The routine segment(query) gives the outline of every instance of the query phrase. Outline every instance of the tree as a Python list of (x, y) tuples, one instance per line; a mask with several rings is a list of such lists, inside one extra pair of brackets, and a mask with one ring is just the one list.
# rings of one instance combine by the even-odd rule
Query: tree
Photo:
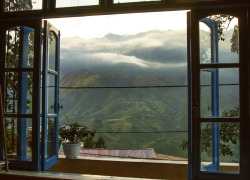
[[(237, 123), (231, 122), (224, 122), (226, 123), (221, 123), (219, 124), (220, 132), (219, 137), (220, 135), (220, 154), (224, 156), (228, 155), (233, 156), (232, 148), (231, 148), (230, 144), (234, 144), (234, 145), (238, 143), (239, 135), (239, 127)], [(201, 151), (206, 152), (211, 155), (212, 139), (212, 127), (213, 123), (206, 123), (205, 127), (201, 130)], [(236, 106), (235, 108), (231, 110), (227, 110), (222, 113), (222, 117), (238, 117), (239, 115), (239, 106)], [(184, 150), (188, 150), (188, 140), (185, 138), (179, 146)]]
[(5, 3), (5, 10), (8, 11), (18, 11), (31, 10), (33, 9), (32, 0), (6, 0)]
[[(224, 31), (228, 29), (232, 21), (235, 17), (233, 16), (220, 14), (218, 15), (209, 16), (208, 18), (217, 22), (218, 24), (218, 41), (225, 41), (225, 36), (223, 32)], [(238, 53), (239, 49), (238, 40), (238, 25), (236, 25), (235, 24), (234, 29), (232, 36), (230, 40), (231, 44), (231, 52), (239, 54)]]

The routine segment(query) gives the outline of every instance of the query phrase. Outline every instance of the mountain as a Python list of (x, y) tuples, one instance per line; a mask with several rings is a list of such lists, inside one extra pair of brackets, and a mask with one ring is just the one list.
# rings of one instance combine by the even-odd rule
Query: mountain
[[(183, 139), (187, 138), (188, 123), (187, 108), (187, 79), (186, 36), (185, 31), (164, 31), (152, 30), (154, 31), (145, 32), (134, 35), (128, 35), (124, 36), (113, 34), (108, 34), (102, 38), (86, 40), (80, 38), (62, 39), (62, 53), (60, 91), (60, 104), (63, 104), (64, 109), (60, 111), (60, 125), (72, 122), (78, 122), (87, 126), (91, 129), (97, 131), (97, 137), (103, 136), (108, 148), (146, 148), (150, 147), (155, 149), (157, 153), (165, 154), (182, 157), (187, 157), (187, 152), (182, 150), (179, 146)], [(230, 108), (237, 104), (237, 89), (229, 88), (221, 88), (221, 94), (220, 104), (223, 105), (221, 110)], [(225, 83), (238, 83), (236, 72), (232, 71), (223, 70), (219, 73), (221, 77), (220, 81)], [(220, 51), (221, 57), (227, 57), (230, 50), (228, 43), (222, 42), (220, 45)], [(202, 110), (206, 111), (209, 100), (210, 90), (206, 89), (203, 98)], [(229, 60), (232, 61), (237, 55), (233, 54)], [(204, 35), (209, 35), (205, 31)]]

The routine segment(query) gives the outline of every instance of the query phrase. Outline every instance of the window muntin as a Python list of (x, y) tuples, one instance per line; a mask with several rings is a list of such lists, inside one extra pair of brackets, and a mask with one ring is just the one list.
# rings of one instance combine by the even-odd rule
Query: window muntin
[(25, 0), (21, 1), (13, 0), (15, 1), (11, 0), (5, 0), (5, 12), (9, 12), (22, 11), (41, 10), (42, 8), (42, 6), (43, 0)]
[(90, 6), (99, 5), (99, 0), (56, 0), (56, 6), (57, 8), (70, 7), (86, 6)]

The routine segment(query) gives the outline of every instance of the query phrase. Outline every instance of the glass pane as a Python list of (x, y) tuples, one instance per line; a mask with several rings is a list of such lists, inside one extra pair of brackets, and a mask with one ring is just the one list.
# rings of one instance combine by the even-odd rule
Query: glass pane
[(201, 70), (200, 75), (200, 102), (201, 100), (200, 111), (201, 117), (207, 117), (211, 116), (218, 117), (239, 117), (239, 113), (235, 113), (230, 116), (228, 112), (239, 110), (239, 72), (238, 68), (222, 68), (218, 69), (214, 68), (216, 69), (211, 69)]
[(6, 139), (6, 146), (8, 159), (17, 159), (17, 119), (15, 118), (5, 118), (5, 123)]
[(26, 27), (16, 27), (10, 29), (6, 31), (6, 54), (5, 67), (8, 68), (32, 68), (34, 63), (34, 30), (30, 28)]
[(48, 100), (47, 98), (48, 104), (48, 111), (47, 109), (48, 114), (52, 114), (56, 113), (56, 98), (55, 100), (56, 96), (56, 80), (57, 76), (56, 75), (48, 74)]
[(235, 122), (227, 122), (223, 123), (220, 123), (220, 171), (223, 172), (239, 172), (240, 153), (239, 148), (239, 140), (240, 142), (239, 135), (239, 123)]
[(56, 62), (57, 54), (56, 48), (57, 44), (57, 39), (54, 33), (55, 32), (50, 31), (49, 33), (48, 42), (48, 61), (49, 69), (57, 71), (57, 60)]
[(201, 117), (206, 117), (211, 116), (213, 115), (212, 108), (212, 76), (212, 72), (207, 71), (203, 70), (202, 70), (200, 74), (200, 81), (201, 85), (200, 90), (201, 95), (200, 96), (200, 103), (201, 103), (200, 107)]
[(235, 17), (227, 15), (219, 15), (213, 15), (206, 18), (200, 21), (200, 64), (215, 63), (239, 63), (239, 55), (238, 57), (239, 50), (238, 45), (239, 47), (238, 40), (238, 19)]
[[(227, 122), (223, 123), (202, 123), (201, 126), (201, 171), (216, 172), (239, 172), (239, 123), (233, 122)], [(217, 151), (218, 155), (215, 155)]]
[[(26, 118), (26, 137), (27, 144), (26, 153), (27, 160), (31, 161), (32, 159), (32, 119), (30, 119)], [(24, 118), (23, 118), (22, 119), (24, 122), (25, 120)]]
[(114, 0), (114, 3), (125, 3), (138, 2), (145, 2), (158, 1), (162, 1), (160, 0)]
[(213, 151), (212, 146), (212, 124), (214, 123), (201, 123), (201, 140), (200, 144), (201, 148), (201, 170), (204, 171), (206, 166), (211, 166), (213, 163), (213, 159), (212, 155)]
[(26, 118), (13, 118), (9, 117), (11, 118), (5, 118), (6, 141), (8, 159), (13, 159), (25, 161), (31, 161), (32, 159), (32, 119)]
[[(219, 69), (219, 113), (220, 117), (240, 117), (239, 110), (239, 69), (237, 68), (227, 68), (223, 69)], [(231, 111), (235, 111), (235, 113), (228, 114), (230, 113), (227, 112), (233, 112)]]
[(37, 10), (42, 9), (42, 4), (43, 0), (27, 0), (17, 1), (9, 0), (5, 0), (5, 11), (7, 12), (18, 11), (22, 11)]
[(21, 114), (32, 114), (32, 103), (33, 83), (33, 73), (29, 72), (6, 72), (5, 75), (5, 88), (4, 109), (5, 114), (6, 113)]
[(56, 6), (57, 8), (64, 7), (69, 7), (84, 6), (99, 5), (99, 0), (56, 0)]
[(56, 155), (56, 133), (55, 128), (56, 118), (48, 118), (47, 123), (47, 158), (49, 158)]

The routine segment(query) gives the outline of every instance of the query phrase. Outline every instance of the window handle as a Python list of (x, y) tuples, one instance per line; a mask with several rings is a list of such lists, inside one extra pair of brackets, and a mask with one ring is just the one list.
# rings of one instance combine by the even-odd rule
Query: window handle
[(62, 110), (63, 109), (63, 105), (60, 105), (59, 103), (59, 111), (61, 109)]
[[(59, 110), (62, 109), (63, 109), (63, 105), (60, 106), (59, 104)], [(54, 105), (51, 105), (51, 109), (54, 109)]]

